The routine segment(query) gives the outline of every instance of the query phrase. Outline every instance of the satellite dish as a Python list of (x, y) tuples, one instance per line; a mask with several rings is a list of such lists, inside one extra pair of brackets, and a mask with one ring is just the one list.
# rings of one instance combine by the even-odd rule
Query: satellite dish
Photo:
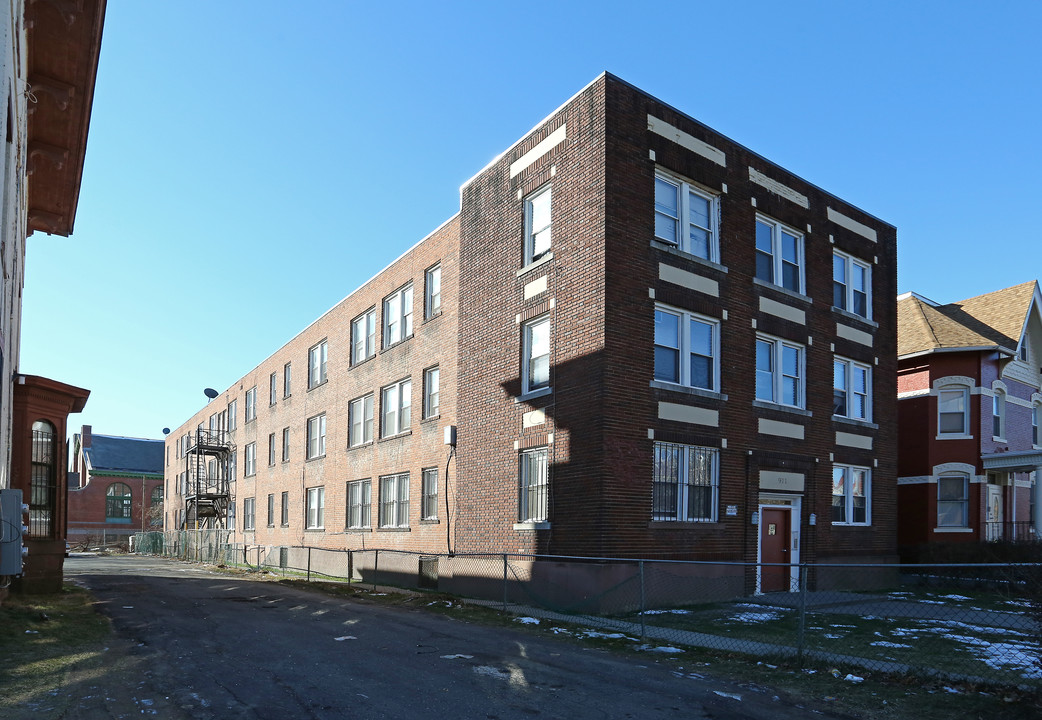
[(211, 388), (205, 388), (203, 392), (208, 398), (213, 399), (218, 397), (219, 393), (215, 390)]
[(170, 428), (166, 427), (165, 426), (162, 431), (164, 435), (168, 435), (170, 432)]

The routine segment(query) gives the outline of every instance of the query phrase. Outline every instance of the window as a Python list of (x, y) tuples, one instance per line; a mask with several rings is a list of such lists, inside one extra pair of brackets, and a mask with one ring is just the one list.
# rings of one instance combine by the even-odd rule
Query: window
[(277, 388), (278, 386), (277, 373), (272, 372), (269, 377), (269, 405), (272, 406), (276, 404), (277, 396)]
[(413, 331), (412, 322), (413, 289), (411, 283), (383, 300), (383, 330), (384, 336), (383, 347), (389, 347), (410, 337)]
[(306, 529), (324, 529), (324, 487), (307, 488), (306, 503)]
[(310, 389), (314, 388), (326, 382), (327, 352), (327, 342), (324, 340), (309, 350), (308, 387)]
[(551, 187), (547, 185), (526, 198), (524, 206), (524, 266), (542, 258), (550, 252), (552, 236), (551, 211)]
[(801, 408), (804, 404), (803, 371), (803, 347), (777, 339), (758, 336), (756, 342), (756, 399)]
[(938, 519), (937, 527), (968, 527), (969, 479), (967, 475), (953, 475), (951, 476), (939, 476), (937, 488), (938, 495), (937, 506)]
[(840, 358), (835, 358), (834, 363), (834, 388), (833, 415), (866, 421), (871, 419), (870, 398), (871, 368), (867, 366), (853, 361)]
[(658, 442), (654, 444), (653, 481), (653, 521), (712, 522), (717, 521), (718, 490), (718, 450), (711, 448)]
[(424, 373), (424, 391), (423, 418), (430, 418), (439, 415), (440, 408), (439, 403), (439, 392), (440, 372), (438, 367), (427, 369)]
[(274, 494), (268, 494), (267, 499), (267, 527), (274, 527), (274, 516), (275, 507)]
[(237, 451), (233, 450), (228, 460), (228, 476), (231, 482), (237, 480)]
[(291, 363), (286, 363), (284, 367), (283, 378), (283, 395), (285, 399), (291, 396), (291, 390), (292, 368)]
[(326, 424), (326, 417), (324, 413), (311, 418), (307, 422), (307, 459), (309, 460), (325, 456)]
[(376, 309), (371, 309), (352, 321), (351, 335), (352, 339), (352, 364), (358, 364), (375, 355), (376, 349)]
[(347, 524), (348, 528), (371, 528), (371, 481), (367, 479), (348, 483), (347, 504)]
[(290, 428), (287, 427), (282, 429), (282, 462), (287, 462), (290, 458)]
[(438, 468), (427, 468), (422, 471), (421, 492), (421, 520), (436, 520), (438, 517)]
[(832, 524), (861, 525), (870, 525), (870, 472), (868, 468), (840, 465), (833, 465)]
[(425, 276), (425, 318), (430, 318), (440, 313), (441, 309), (441, 269), (440, 264), (427, 270)]
[(1031, 420), (1032, 428), (1031, 432), (1032, 436), (1032, 445), (1039, 445), (1039, 405), (1033, 405), (1031, 413)]
[(155, 526), (161, 526), (163, 519), (164, 489), (163, 486), (156, 486), (152, 491), (149, 514), (150, 518), (150, 525)]
[(551, 322), (549, 316), (542, 317), (525, 323), (523, 327), (522, 378), (522, 393), (526, 394), (538, 389), (549, 387), (550, 345)]
[(803, 236), (772, 220), (759, 216), (756, 221), (756, 278), (798, 293), (803, 293)]
[(658, 172), (655, 179), (655, 236), (658, 240), (674, 246), (683, 251), (708, 260), (717, 261), (717, 201), (715, 197), (671, 176)]
[(380, 527), (408, 527), (409, 485), (409, 477), (407, 473), (380, 477)]
[(228, 405), (228, 427), (229, 431), (233, 431), (237, 429), (237, 400), (231, 400)]
[(256, 419), (256, 401), (257, 389), (255, 385), (246, 392), (245, 418), (245, 422), (250, 422)]
[(1006, 395), (1004, 391), (995, 389), (993, 397), (993, 436), (997, 439), (1005, 438), (1005, 417)]
[(938, 434), (963, 435), (968, 435), (969, 388), (957, 386), (947, 386), (941, 388), (938, 393)]
[(276, 461), (276, 437), (274, 433), (270, 433), (268, 440), (268, 466), (274, 466)]
[(256, 474), (256, 442), (248, 443), (245, 447), (245, 476), (249, 477)]
[(255, 530), (255, 498), (245, 498), (243, 502), (243, 530)]
[(411, 380), (404, 380), (382, 390), (381, 404), (382, 412), (382, 437), (387, 437), (404, 432), (410, 428), (411, 412)]
[(289, 495), (288, 491), (283, 491), (281, 494), (281, 527), (289, 527)]
[(113, 523), (132, 523), (132, 496), (130, 487), (123, 483), (117, 482), (109, 485), (106, 491), (106, 522)]
[(548, 449), (544, 447), (521, 452), (519, 458), (519, 508), (518, 521), (524, 523), (537, 523), (546, 522), (548, 518)]
[[(31, 472), (29, 500), (29, 533), (37, 537), (54, 537), (61, 528), (55, 526), (58, 494), (57, 475), (56, 451), (57, 447), (55, 427), (49, 422), (44, 420), (37, 420), (32, 425)], [(130, 522), (129, 507), (126, 521), (117, 518), (116, 522)], [(129, 499), (129, 486), (126, 493)]]
[(681, 311), (658, 306), (655, 311), (655, 379), (715, 391), (717, 387), (718, 323)]
[(871, 270), (868, 264), (847, 255), (834, 251), (833, 266), (833, 305), (838, 308), (866, 318), (870, 318), (870, 304)]
[(351, 402), (349, 407), (350, 423), (350, 436), (349, 443), (352, 447), (371, 442), (373, 438), (373, 422), (374, 418), (373, 395), (370, 394)]
[[(229, 528), (233, 529), (235, 528), (236, 508), (236, 503), (234, 499), (229, 501), (227, 520)], [(179, 515), (182, 513), (179, 511)]]

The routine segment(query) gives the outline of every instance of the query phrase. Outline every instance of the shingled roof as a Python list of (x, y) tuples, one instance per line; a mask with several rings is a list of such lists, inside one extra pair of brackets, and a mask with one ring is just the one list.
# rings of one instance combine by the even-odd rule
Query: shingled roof
[(1017, 349), (1033, 302), (1038, 293), (1038, 284), (1034, 280), (1012, 287), (944, 305), (937, 305), (913, 294), (902, 296), (898, 302), (898, 357), (934, 351), (979, 348), (1000, 348), (1013, 352)]
[(91, 440), (91, 447), (84, 449), (92, 474), (142, 474), (163, 475), (164, 441), (93, 434)]

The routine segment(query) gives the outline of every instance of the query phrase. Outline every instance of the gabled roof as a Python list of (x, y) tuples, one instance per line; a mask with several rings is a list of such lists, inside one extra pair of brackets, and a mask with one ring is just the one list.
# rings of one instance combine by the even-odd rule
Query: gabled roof
[(1030, 281), (1009, 288), (944, 305), (938, 305), (912, 293), (901, 296), (898, 300), (898, 356), (902, 357), (932, 352), (977, 349), (1002, 349), (1012, 353), (1018, 349), (1032, 307), (1040, 301), (1037, 281)]
[(87, 464), (93, 474), (146, 474), (159, 475), (163, 474), (164, 441), (92, 434), (90, 448), (84, 448)]

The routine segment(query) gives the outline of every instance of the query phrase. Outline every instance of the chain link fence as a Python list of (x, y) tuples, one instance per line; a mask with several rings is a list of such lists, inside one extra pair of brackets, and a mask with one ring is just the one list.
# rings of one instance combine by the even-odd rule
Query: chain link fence
[(321, 579), (440, 592), (516, 615), (526, 623), (547, 623), (562, 632), (629, 639), (647, 648), (674, 653), (693, 647), (754, 656), (763, 661), (776, 660), (853, 675), (862, 670), (928, 676), (947, 680), (1042, 688), (1042, 564), (847, 565), (841, 564), (785, 565), (495, 554), (423, 554), (381, 549), (336, 550), (307, 547), (261, 546), (229, 543), (227, 531), (140, 533), (134, 541), (134, 551), (194, 561), (251, 567), (312, 580)]

